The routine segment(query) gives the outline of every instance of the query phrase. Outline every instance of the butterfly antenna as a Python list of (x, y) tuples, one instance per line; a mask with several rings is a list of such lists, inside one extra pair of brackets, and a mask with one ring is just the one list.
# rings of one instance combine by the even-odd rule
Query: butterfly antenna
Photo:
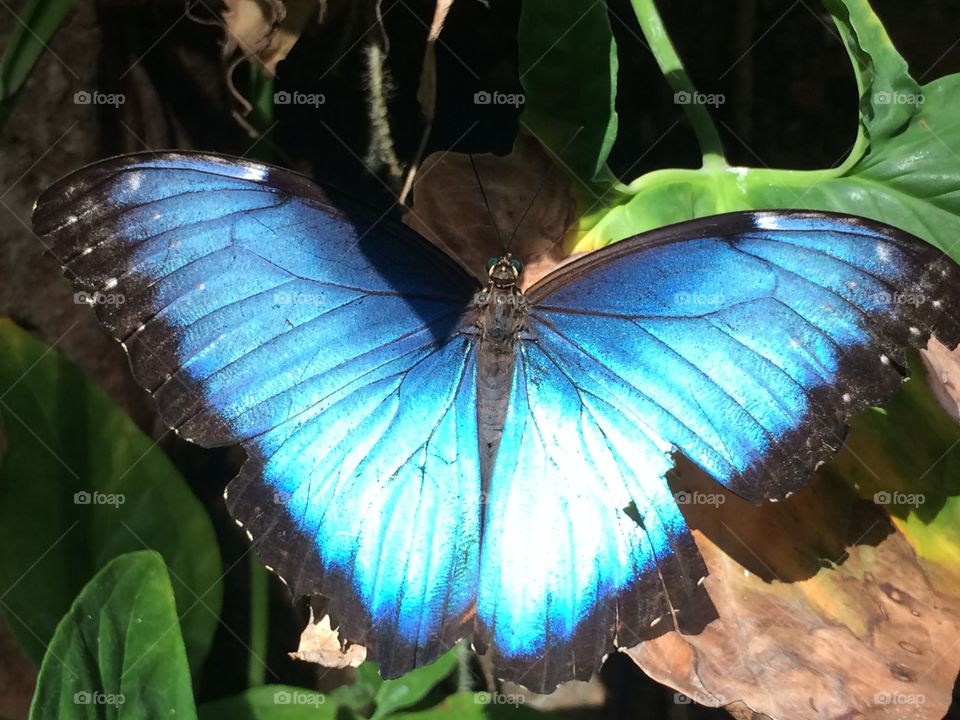
[(511, 245), (525, 219), (532, 208), (545, 185), (555, 165), (551, 164), (547, 171), (542, 177), (534, 194), (522, 214), (510, 237), (507, 242), (506, 249), (508, 252)]
[(492, 225), (496, 234), (497, 240), (500, 247), (504, 247), (497, 223), (491, 207), (488, 201), (473, 154), (469, 153), (468, 155), (479, 189), (482, 198)]
[[(522, 225), (525, 219), (535, 203), (557, 163), (555, 160), (550, 165), (540, 181), (536, 190), (530, 201), (522, 214), (507, 243), (506, 249), (508, 250)], [(585, 127), (581, 124), (555, 157), (563, 153), (576, 138)], [(565, 228), (560, 237), (554, 242), (554, 246), (559, 243), (573, 224)]]

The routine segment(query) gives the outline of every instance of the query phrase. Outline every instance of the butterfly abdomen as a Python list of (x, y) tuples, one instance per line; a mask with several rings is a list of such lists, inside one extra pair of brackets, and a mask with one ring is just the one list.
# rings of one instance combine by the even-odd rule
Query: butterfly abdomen
[(485, 485), (489, 480), (501, 436), (513, 378), (516, 339), (525, 322), (526, 314), (526, 299), (516, 286), (500, 287), (493, 284), (478, 293), (475, 300), (480, 346), (478, 357), (477, 400), (477, 413), (481, 459), (481, 475)]

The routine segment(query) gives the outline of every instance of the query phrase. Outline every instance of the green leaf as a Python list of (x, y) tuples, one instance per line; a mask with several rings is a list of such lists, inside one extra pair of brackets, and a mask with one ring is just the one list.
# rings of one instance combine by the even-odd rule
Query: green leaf
[(372, 720), (378, 720), (401, 709), (409, 707), (424, 699), (431, 689), (451, 674), (457, 664), (456, 651), (450, 651), (433, 663), (416, 669), (397, 679), (382, 681), (374, 696), (375, 708)]
[(356, 681), (352, 684), (343, 686), (334, 690), (331, 694), (331, 699), (337, 704), (355, 711), (361, 711), (370, 706), (373, 702), (376, 694), (383, 682), (376, 663), (370, 662), (365, 662), (356, 669)]
[(67, 14), (74, 6), (76, 0), (29, 0), (19, 15), (11, 37), (7, 43), (0, 61), (0, 124), (9, 112), (11, 99), (21, 87), (51, 38)]
[(893, 136), (908, 122), (917, 108), (920, 95), (919, 86), (909, 74), (907, 64), (893, 45), (882, 24), (867, 0), (822, 0), (834, 19), (852, 62), (860, 95), (860, 115), (857, 142), (845, 166), (860, 160), (868, 142), (880, 142)]
[(522, 123), (555, 157), (559, 157), (573, 176), (589, 184), (596, 180), (606, 183), (615, 181), (606, 166), (606, 161), (617, 135), (617, 117), (614, 105), (616, 90), (617, 54), (605, 3), (594, 0), (526, 0), (522, 5), (519, 32), (519, 52), (520, 78), (526, 94)]
[(960, 91), (960, 74), (934, 81), (920, 89), (924, 102), (905, 128), (888, 140), (875, 142), (857, 164), (840, 175), (835, 170), (805, 171), (740, 168), (688, 170), (678, 169), (656, 171), (640, 177), (629, 186), (630, 200), (607, 209), (599, 220), (584, 228), (576, 242), (577, 250), (590, 250), (655, 227), (726, 211), (747, 209), (800, 208), (830, 210), (869, 217), (905, 229), (935, 244), (959, 261), (960, 251), (954, 240), (960, 236), (960, 193), (955, 192), (960, 179), (957, 160), (960, 155), (960, 115), (955, 99)]
[(329, 697), (317, 692), (291, 686), (279, 685), (268, 685), (251, 689), (240, 695), (202, 705), (199, 709), (199, 720), (318, 720), (338, 718), (338, 707)]
[(190, 665), (196, 672), (208, 652), (217, 623), (222, 600), (221, 563), (213, 528), (203, 508), (164, 454), (95, 386), (54, 350), (36, 341), (9, 321), (0, 320), (0, 414), (6, 443), (0, 458), (0, 606), (27, 655), (38, 664), (57, 624), (83, 586), (114, 557), (147, 547), (162, 554), (170, 569)]
[(108, 563), (84, 588), (57, 628), (41, 667), (30, 715), (31, 720), (117, 717), (163, 718), (176, 717), (185, 720), (196, 717), (189, 671), (171, 586), (162, 558), (153, 552), (143, 551), (121, 556)]
[(960, 500), (956, 485), (960, 476), (960, 428), (945, 412), (936, 400), (927, 381), (924, 366), (913, 352), (909, 357), (911, 377), (892, 401), (883, 408), (871, 409), (854, 419), (846, 450), (838, 456), (837, 462), (824, 468), (829, 476), (853, 485), (861, 497), (886, 507), (895, 523), (920, 557), (940, 566), (939, 573), (929, 573), (929, 580), (935, 584), (945, 576), (950, 579), (940, 590), (953, 596), (957, 591), (957, 576), (960, 572)]
[[(810, 171), (725, 166), (722, 162), (695, 169), (669, 169), (650, 172), (625, 186), (610, 182), (606, 187), (593, 181), (604, 162), (616, 126), (613, 105), (615, 83), (606, 81), (616, 66), (614, 46), (606, 26), (589, 12), (577, 23), (587, 4), (574, 3), (553, 14), (536, 3), (525, 4), (520, 39), (528, 100), (524, 122), (573, 175), (581, 208), (590, 208), (567, 243), (567, 250), (588, 251), (653, 228), (708, 215), (737, 210), (781, 208), (823, 209), (866, 216), (900, 227), (933, 242), (960, 261), (960, 251), (952, 243), (960, 234), (960, 199), (956, 158), (960, 156), (960, 109), (954, 101), (960, 91), (960, 76), (950, 76), (919, 88), (867, 0), (825, 0), (850, 55), (860, 92), (860, 127), (853, 151), (841, 167)], [(652, 2), (633, 2), (643, 30), (658, 35), (648, 41), (662, 68), (672, 68), (671, 82), (684, 75)], [(559, 136), (581, 125), (583, 130), (568, 150), (563, 152)], [(589, 87), (590, 100), (569, 93), (573, 85)], [(574, 49), (589, 48), (583, 59)], [(599, 78), (599, 88), (588, 79)]]

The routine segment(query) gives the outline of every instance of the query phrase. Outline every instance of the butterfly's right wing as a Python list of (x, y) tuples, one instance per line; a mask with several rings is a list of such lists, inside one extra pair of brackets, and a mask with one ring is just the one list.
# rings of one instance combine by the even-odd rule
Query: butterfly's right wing
[(430, 661), (471, 630), (478, 567), (480, 486), (477, 445), (474, 339), (464, 331), (464, 314), (477, 283), (423, 238), (399, 225), (364, 222), (361, 216), (346, 217), (306, 178), (250, 162), (205, 155), (172, 154), (124, 156), (83, 169), (50, 188), (39, 201), (34, 216), (36, 231), (47, 237), (75, 287), (95, 304), (99, 318), (128, 351), (136, 379), (155, 396), (162, 419), (185, 438), (205, 446), (242, 443), (250, 458), (226, 493), (230, 511), (252, 536), (262, 557), (298, 594), (325, 594), (341, 638), (366, 644), (387, 677)]
[(613, 648), (635, 644), (649, 625), (689, 614), (688, 602), (705, 570), (665, 478), (678, 449), (732, 491), (751, 500), (780, 499), (797, 490), (839, 446), (848, 416), (891, 398), (903, 378), (894, 366), (909, 347), (923, 347), (932, 333), (953, 348), (960, 340), (960, 268), (935, 248), (901, 231), (860, 218), (785, 211), (729, 214), (664, 228), (627, 240), (566, 265), (530, 290), (526, 335), (518, 343), (512, 393), (490, 485), (483, 536), (477, 617), (479, 634), (494, 650), (494, 663), (526, 686), (543, 691), (566, 679), (588, 675)]

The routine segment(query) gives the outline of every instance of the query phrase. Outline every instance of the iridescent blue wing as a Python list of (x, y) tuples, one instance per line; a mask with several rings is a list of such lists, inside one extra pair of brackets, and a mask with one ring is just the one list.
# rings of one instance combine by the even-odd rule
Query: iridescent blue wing
[(627, 645), (674, 608), (680, 613), (705, 571), (663, 478), (677, 449), (734, 492), (755, 501), (782, 498), (798, 488), (841, 445), (847, 416), (889, 399), (902, 379), (905, 348), (923, 345), (932, 333), (951, 346), (960, 341), (958, 268), (936, 249), (900, 231), (861, 219), (811, 213), (734, 213), (666, 228), (622, 242), (563, 267), (529, 291), (528, 337), (520, 340), (510, 405), (492, 479), (484, 526), (478, 616), (481, 638), (494, 648), (496, 664), (526, 675), (523, 684), (548, 688), (565, 677), (588, 674), (614, 646)]
[(264, 560), (299, 594), (321, 594), (331, 599), (330, 613), (343, 638), (366, 645), (389, 677), (430, 661), (471, 630), (478, 569), (480, 494), (473, 339), (460, 331), (476, 282), (423, 238), (397, 224), (372, 225), (361, 211), (349, 215), (304, 177), (253, 163), (195, 154), (132, 155), (96, 164), (61, 181), (40, 198), (33, 218), (38, 233), (48, 236), (70, 279), (95, 304), (100, 319), (126, 347), (136, 379), (155, 396), (162, 418), (185, 438), (205, 446), (242, 443), (250, 458), (226, 493), (229, 509), (255, 540)]
[(493, 661), (500, 674), (538, 692), (550, 692), (560, 681), (588, 678), (612, 649), (635, 646), (652, 633), (674, 628), (673, 610), (688, 613), (706, 569), (663, 476), (672, 466), (669, 444), (649, 430), (628, 404), (632, 397), (593, 387), (595, 360), (538, 330), (537, 337), (519, 344), (511, 398), (486, 504), (477, 613), (479, 647), (492, 649)]

